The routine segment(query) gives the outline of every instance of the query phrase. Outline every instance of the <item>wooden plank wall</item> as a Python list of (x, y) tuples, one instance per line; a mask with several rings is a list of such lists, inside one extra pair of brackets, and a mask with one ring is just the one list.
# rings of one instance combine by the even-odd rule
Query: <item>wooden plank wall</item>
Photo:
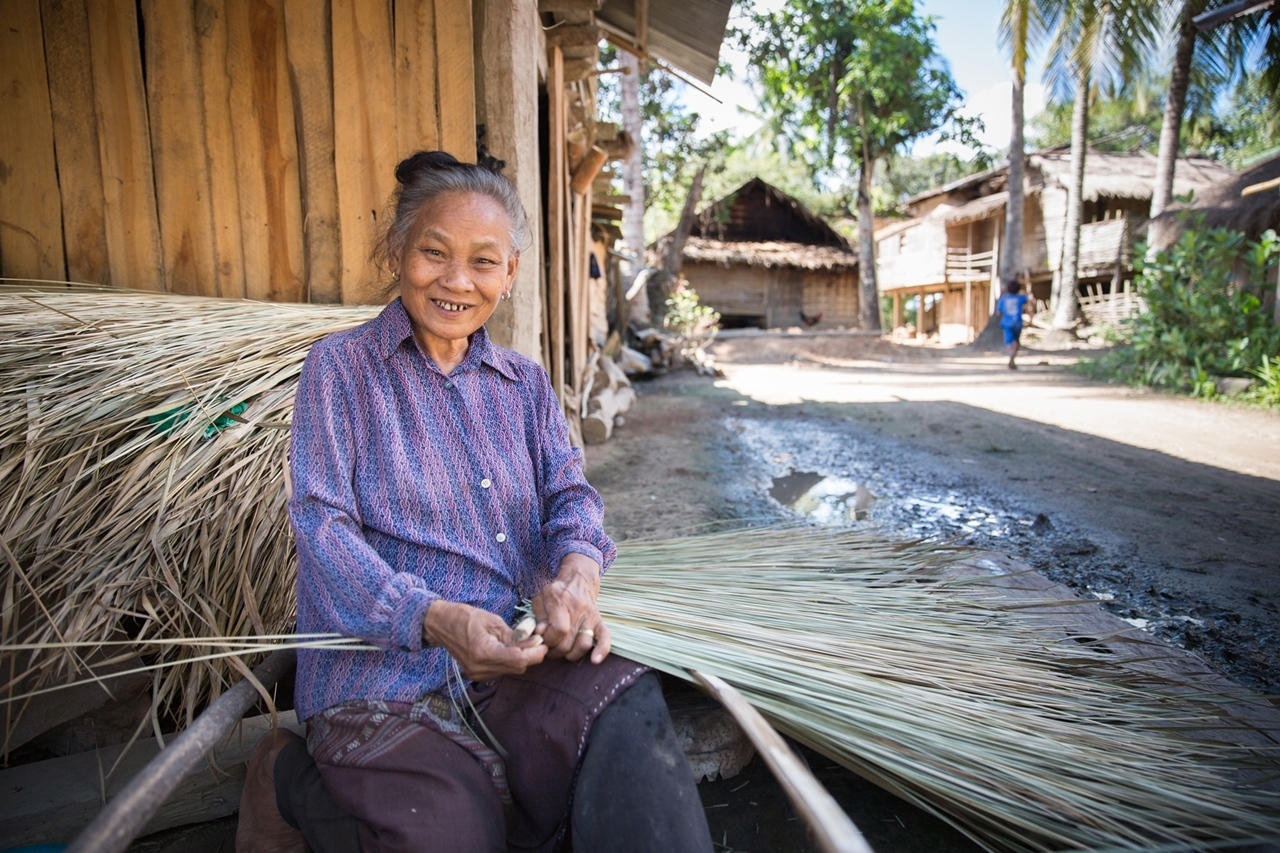
[(475, 77), (471, 0), (149, 0), (6, 0), (0, 4), (0, 54), (5, 56), (0, 95), (0, 277), (69, 280), (180, 293), (286, 301), (366, 303), (384, 300), (382, 281), (368, 258), (394, 184), (397, 160), (421, 148), (442, 148), (469, 162), (475, 159)]

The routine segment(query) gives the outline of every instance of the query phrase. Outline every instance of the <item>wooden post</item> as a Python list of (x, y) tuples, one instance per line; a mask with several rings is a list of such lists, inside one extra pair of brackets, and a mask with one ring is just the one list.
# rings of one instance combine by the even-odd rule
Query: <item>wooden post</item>
[(501, 303), (487, 325), (495, 341), (549, 366), (543, 354), (542, 333), (544, 314), (543, 288), (542, 189), (538, 129), (538, 73), (541, 49), (538, 28), (530, 25), (537, 20), (537, 0), (513, 0), (501, 3), (475, 2), (477, 50), (484, 49), (484, 62), (476, 62), (477, 86), (477, 122), (486, 126), (486, 146), (490, 154), (505, 162), (504, 174), (515, 184), (527, 214), (533, 237), (531, 244), (523, 249), (510, 300)]
[(925, 329), (925, 289), (921, 288), (918, 293), (918, 302), (916, 332), (916, 336), (917, 340), (923, 340), (926, 338)]
[(548, 243), (549, 337), (549, 372), (553, 388), (560, 400), (565, 400), (565, 287), (566, 259), (567, 185), (568, 181), (566, 137), (567, 107), (564, 88), (563, 55), (559, 47), (553, 46), (550, 51), (548, 91), (549, 129)]
[(893, 329), (901, 328), (903, 325), (903, 300), (901, 291), (896, 290), (892, 292), (892, 319)]

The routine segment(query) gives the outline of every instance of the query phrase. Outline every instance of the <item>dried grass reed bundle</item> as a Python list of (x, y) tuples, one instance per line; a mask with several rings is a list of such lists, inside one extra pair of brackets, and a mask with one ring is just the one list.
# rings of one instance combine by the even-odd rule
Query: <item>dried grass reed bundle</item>
[(897, 544), (849, 530), (765, 528), (657, 542), (626, 542), (601, 591), (601, 606), (619, 652), (681, 677), (690, 669), (717, 674), (737, 688), (782, 731), (957, 827), (990, 850), (1204, 850), (1245, 839), (1280, 838), (1280, 794), (1239, 783), (1276, 775), (1280, 762), (1274, 739), (1270, 750), (1235, 747), (1203, 737), (1203, 732), (1227, 728), (1218, 698), (1117, 662), (1114, 656), (1069, 640), (1054, 643), (991, 592), (942, 571), (952, 556), (935, 547)]
[[(116, 291), (40, 290), (11, 286), (0, 290), (0, 565), (4, 566), (0, 603), (0, 693), (16, 694), (84, 677), (84, 653), (73, 646), (43, 653), (9, 649), (18, 644), (161, 638), (232, 637), (288, 631), (294, 619), (294, 560), (285, 507), (284, 476), (294, 386), (304, 357), (316, 339), (375, 317), (378, 309), (257, 303)], [(244, 668), (236, 658), (220, 657), (187, 667), (156, 670), (155, 707), (182, 711), (187, 719)], [(169, 663), (201, 656), (204, 649), (144, 645), (148, 661)], [(12, 703), (1, 715), (9, 732), (24, 703)], [(100, 663), (128, 657), (103, 651), (93, 659)]]

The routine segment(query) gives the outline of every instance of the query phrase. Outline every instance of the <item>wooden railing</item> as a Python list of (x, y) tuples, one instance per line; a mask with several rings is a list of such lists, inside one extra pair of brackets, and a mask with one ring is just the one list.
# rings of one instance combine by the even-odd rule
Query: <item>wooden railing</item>
[(946, 280), (960, 282), (969, 281), (985, 281), (991, 279), (995, 261), (995, 255), (993, 251), (980, 252), (970, 252), (966, 249), (948, 248), (947, 252), (946, 273)]

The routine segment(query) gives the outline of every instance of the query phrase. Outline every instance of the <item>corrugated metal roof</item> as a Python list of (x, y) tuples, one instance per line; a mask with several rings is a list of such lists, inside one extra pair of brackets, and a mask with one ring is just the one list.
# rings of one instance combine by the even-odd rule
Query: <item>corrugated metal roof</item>
[[(648, 52), (703, 83), (710, 84), (713, 79), (733, 0), (649, 0), (648, 23)], [(634, 0), (606, 0), (602, 8), (595, 13), (596, 19), (616, 29), (635, 36)]]

